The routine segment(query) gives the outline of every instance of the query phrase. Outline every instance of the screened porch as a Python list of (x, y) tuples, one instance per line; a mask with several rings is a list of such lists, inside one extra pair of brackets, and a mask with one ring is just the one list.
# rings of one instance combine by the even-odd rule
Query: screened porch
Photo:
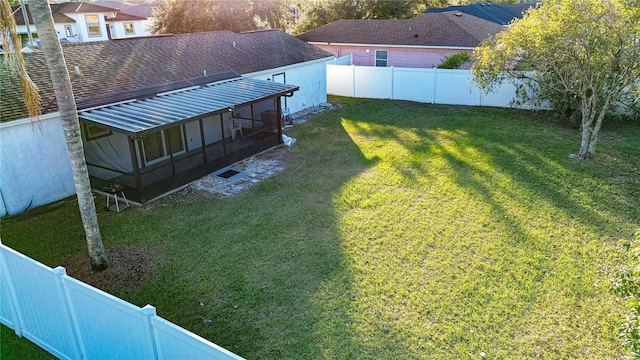
[(141, 203), (145, 203), (224, 167), (280, 144), (282, 132), (281, 96), (291, 96), (299, 87), (267, 81), (243, 78), (238, 78), (158, 95), (151, 98), (120, 103), (82, 111), (79, 115), (82, 123), (85, 152), (92, 187), (99, 191), (113, 185), (122, 185), (128, 199)]

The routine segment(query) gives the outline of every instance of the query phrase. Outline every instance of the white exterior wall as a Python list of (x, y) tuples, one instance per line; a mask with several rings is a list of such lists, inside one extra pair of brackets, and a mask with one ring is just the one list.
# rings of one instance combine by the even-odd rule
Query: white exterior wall
[[(65, 15), (74, 20), (75, 20), (75, 23), (56, 23), (55, 26), (59, 39), (66, 39), (71, 42), (87, 42), (108, 40), (108, 36), (106, 30), (106, 24), (104, 18), (105, 16), (113, 16), (113, 13), (66, 13)], [(99, 24), (101, 31), (101, 36), (89, 37), (85, 15), (93, 15), (98, 16)], [(71, 25), (74, 37), (66, 38), (65, 25)], [(27, 29), (26, 25), (18, 25), (16, 31), (20, 34), (27, 34)], [(38, 33), (34, 24), (30, 24), (30, 29), (32, 33)], [(141, 34), (144, 27), (139, 20), (138, 25), (141, 30)], [(136, 35), (138, 31), (136, 27)], [(124, 29), (120, 32), (124, 33)]]
[(39, 124), (33, 123), (27, 119), (19, 120), (0, 124), (0, 216), (19, 214), (29, 208), (47, 204), (75, 194), (75, 188), (59, 113), (41, 115)]
[[(116, 39), (119, 38), (135, 37), (144, 36), (148, 36), (152, 34), (146, 29), (146, 27), (143, 22), (144, 21), (139, 20), (133, 21), (109, 21), (107, 22), (110, 27), (111, 31), (112, 38)], [(125, 29), (125, 24), (132, 23), (135, 30), (133, 34), (126, 34)]]
[[(264, 80), (273, 80), (273, 75), (284, 73), (286, 78), (286, 83), (299, 86), (301, 88), (294, 93), (293, 97), (286, 98), (287, 106), (291, 114), (309, 107), (318, 105), (327, 101), (326, 73), (327, 69), (326, 62), (332, 58), (327, 58), (309, 62), (242, 75), (247, 77)], [(282, 98), (282, 107), (284, 108), (285, 97)]]
[[(108, 40), (108, 36), (106, 30), (106, 24), (104, 19), (105, 15), (110, 16), (114, 13), (68, 13), (64, 15), (66, 15), (76, 21), (75, 25), (79, 35), (79, 41), (86, 42), (95, 41), (99, 41)], [(85, 15), (94, 15), (98, 17), (101, 34), (100, 36), (89, 37), (86, 20), (85, 19)]]

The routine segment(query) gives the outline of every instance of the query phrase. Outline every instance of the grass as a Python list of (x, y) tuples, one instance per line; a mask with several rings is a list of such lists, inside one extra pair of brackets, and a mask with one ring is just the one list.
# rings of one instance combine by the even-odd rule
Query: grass
[[(287, 131), (297, 140), (285, 171), (235, 196), (130, 209), (120, 213), (100, 212), (99, 217), (105, 246), (138, 245), (160, 254), (162, 262), (140, 291), (106, 290), (137, 305), (154, 304), (160, 315), (248, 359), (426, 359), (485, 358), (619, 358), (626, 355), (616, 337), (616, 327), (624, 312), (608, 290), (608, 274), (625, 259), (615, 242), (640, 227), (640, 151), (638, 147), (640, 127), (627, 124), (610, 124), (603, 129), (596, 162), (582, 164), (567, 157), (579, 147), (579, 131), (546, 120), (543, 116), (509, 109), (458, 107), (378, 100), (333, 98), (345, 105)], [(57, 266), (67, 254), (85, 250), (77, 206), (69, 201), (2, 221), (2, 242), (48, 265)], [(4, 329), (2, 339), (3, 359), (7, 342)]]

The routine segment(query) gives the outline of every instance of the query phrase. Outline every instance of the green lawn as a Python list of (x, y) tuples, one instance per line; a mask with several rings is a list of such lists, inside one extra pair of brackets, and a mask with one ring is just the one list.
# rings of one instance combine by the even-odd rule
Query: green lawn
[[(624, 312), (608, 290), (608, 277), (625, 255), (615, 243), (640, 227), (640, 125), (610, 124), (603, 129), (595, 163), (581, 163), (567, 157), (579, 149), (579, 131), (550, 121), (544, 116), (508, 109), (443, 106), (394, 101), (332, 98), (344, 105), (287, 131), (296, 139), (285, 171), (235, 196), (184, 202), (98, 214), (106, 248), (132, 244), (151, 250), (163, 259), (141, 290), (106, 289), (139, 306), (156, 305), (158, 314), (248, 359), (480, 359), (483, 352), (487, 359), (560, 358), (621, 358), (625, 353), (616, 338), (616, 327)], [(51, 266), (57, 266), (65, 256), (86, 248), (76, 205), (69, 201), (2, 221), (2, 242)], [(7, 340), (2, 336), (3, 360)]]

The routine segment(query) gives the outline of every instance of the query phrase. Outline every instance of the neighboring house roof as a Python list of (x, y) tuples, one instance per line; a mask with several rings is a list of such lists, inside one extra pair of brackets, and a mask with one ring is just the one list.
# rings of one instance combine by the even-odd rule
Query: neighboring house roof
[[(130, 99), (152, 87), (162, 87), (165, 91), (190, 86), (188, 80), (202, 78), (205, 72), (209, 75), (230, 72), (245, 74), (327, 58), (334, 55), (278, 30), (267, 30), (237, 34), (229, 31), (221, 31), (189, 34), (147, 37), (85, 43), (63, 43), (66, 64), (70, 73), (76, 101), (79, 109)], [(0, 121), (6, 121), (27, 117), (19, 89), (19, 81), (10, 75), (0, 61), (0, 113)], [(42, 101), (43, 113), (54, 112), (57, 108), (48, 71), (44, 58), (40, 52), (24, 55), (30, 75), (40, 90)], [(82, 75), (73, 74), (76, 65)]]
[(367, 44), (436, 47), (476, 47), (482, 40), (503, 30), (501, 26), (480, 18), (456, 12), (445, 12), (441, 13), (431, 13), (405, 20), (340, 20), (309, 31), (298, 36), (302, 40), (313, 43)]
[(147, 18), (145, 17), (136, 16), (128, 13), (118, 12), (117, 12), (115, 17), (107, 19), (109, 20), (107, 21), (130, 21), (147, 20)]
[(111, 8), (121, 10), (123, 10), (132, 6), (134, 5), (126, 3), (125, 3), (117, 1), (103, 0), (105, 1), (95, 1), (93, 4), (97, 5)]
[[(112, 13), (118, 11), (113, 8), (105, 7), (83, 2), (72, 2), (70, 3), (50, 4), (51, 9), (54, 20), (57, 24), (57, 19), (67, 20), (65, 21), (59, 21), (63, 23), (71, 23), (75, 22), (63, 14), (76, 13)], [(25, 25), (24, 16), (21, 5), (12, 6), (12, 13), (14, 13), (14, 17), (17, 25)], [(28, 15), (29, 23), (33, 25), (33, 20), (30, 13), (28, 4), (26, 5), (26, 11)]]
[(514, 18), (522, 18), (524, 12), (530, 8), (535, 6), (537, 2), (529, 2), (525, 3), (504, 5), (500, 5), (489, 3), (478, 3), (461, 6), (451, 6), (443, 8), (428, 8), (424, 13), (435, 13), (456, 11), (472, 15), (504, 26), (509, 24)]
[(137, 4), (139, 5), (134, 5), (122, 10), (123, 13), (125, 13), (133, 15), (142, 17), (149, 18), (153, 17), (153, 13), (154, 5), (148, 4)]
[(56, 23), (60, 24), (65, 23), (75, 23), (77, 22), (73, 19), (65, 15), (60, 13), (55, 13), (57, 14), (52, 14), (52, 16), (55, 24)]
[(153, 11), (154, 5), (150, 4), (131, 4), (115, 1), (98, 1), (94, 4), (116, 9), (120, 11), (120, 13), (132, 15), (147, 19), (153, 17)]

